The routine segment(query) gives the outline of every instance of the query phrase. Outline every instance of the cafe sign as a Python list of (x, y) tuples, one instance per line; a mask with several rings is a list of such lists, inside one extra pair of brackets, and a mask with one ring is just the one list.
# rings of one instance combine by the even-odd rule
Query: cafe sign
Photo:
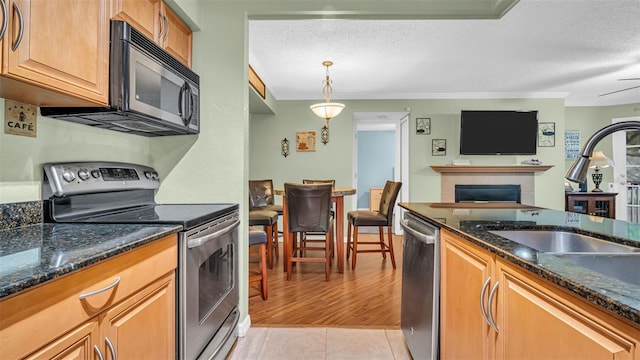
[(4, 125), (4, 133), (7, 134), (32, 137), (36, 137), (37, 133), (37, 106), (25, 104), (9, 100), (5, 100)]

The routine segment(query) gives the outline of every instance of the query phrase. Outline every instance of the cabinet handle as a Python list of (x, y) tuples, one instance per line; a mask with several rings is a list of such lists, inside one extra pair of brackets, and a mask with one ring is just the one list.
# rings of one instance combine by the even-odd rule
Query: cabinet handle
[(481, 291), (479, 301), (480, 299), (480, 309), (483, 317), (487, 324), (491, 325), (491, 324), (487, 316), (487, 313), (485, 309), (484, 302), (484, 295), (489, 284), (491, 280), (491, 277), (488, 277), (483, 284)]
[(496, 282), (489, 295), (487, 306), (487, 315), (490, 321), (490, 324), (494, 329), (496, 333), (499, 333), (499, 330), (492, 313), (492, 307), (491, 305), (493, 301), (493, 298), (499, 286), (499, 282)]
[(114, 347), (112, 343), (107, 336), (106, 338), (105, 336), (105, 341), (111, 353), (112, 358), (113, 360), (117, 360), (117, 355), (115, 351)]
[(0, 0), (1, 6), (2, 6), (3, 20), (2, 28), (0, 30), (0, 39), (1, 41), (4, 36), (8, 25), (8, 11), (7, 6), (5, 0)]
[(117, 277), (112, 284), (109, 285), (103, 288), (97, 290), (82, 294), (78, 297), (81, 299), (84, 299), (92, 296), (109, 290), (113, 288), (118, 285), (120, 281), (120, 277)]
[(24, 27), (24, 21), (22, 13), (19, 7), (16, 2), (13, 2), (13, 7), (19, 18), (19, 30), (18, 37), (16, 41), (12, 47), (12, 51), (14, 51), (15, 52), (19, 45), (22, 39)]
[(163, 13), (159, 13), (160, 26), (160, 30), (158, 34), (158, 40), (156, 41), (160, 42), (162, 41), (165, 25), (164, 18), (162, 14)]
[(163, 19), (165, 23), (165, 29), (166, 29), (164, 34), (163, 41), (164, 42), (166, 42), (169, 34), (170, 29), (167, 17), (163, 15)]
[(96, 345), (94, 345), (94, 351), (97, 355), (100, 360), (104, 360), (104, 357), (101, 352), (98, 346)]

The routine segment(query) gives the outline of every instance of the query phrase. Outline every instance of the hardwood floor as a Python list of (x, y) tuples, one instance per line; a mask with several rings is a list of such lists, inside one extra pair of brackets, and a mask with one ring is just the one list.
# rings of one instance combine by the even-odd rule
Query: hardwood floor
[[(282, 247), (280, 252), (281, 256), (275, 264), (273, 269), (268, 269), (268, 300), (261, 300), (258, 282), (249, 285), (249, 312), (253, 326), (269, 327), (292, 326), (324, 326), (357, 328), (362, 327), (370, 328), (399, 329), (400, 325), (402, 262), (402, 236), (393, 235), (393, 240), (397, 268), (393, 269), (388, 255), (385, 261), (380, 253), (362, 253), (358, 255), (356, 270), (351, 270), (351, 261), (345, 261), (345, 274), (339, 274), (335, 260), (332, 265), (331, 279), (327, 282), (324, 278), (324, 263), (303, 263), (297, 264), (291, 280), (287, 281), (282, 265)], [(378, 234), (359, 234), (359, 240), (377, 239)], [(252, 257), (251, 267), (258, 266), (252, 261), (258, 261)]]

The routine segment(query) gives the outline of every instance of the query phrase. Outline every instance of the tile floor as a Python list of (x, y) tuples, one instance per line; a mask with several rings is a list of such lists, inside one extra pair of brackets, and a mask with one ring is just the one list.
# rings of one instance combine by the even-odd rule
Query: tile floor
[(251, 327), (244, 338), (239, 338), (230, 356), (230, 360), (267, 360), (271, 359), (284, 360), (292, 359), (353, 360), (387, 360), (412, 359), (404, 342), (401, 330), (377, 329), (356, 329), (316, 327), (282, 328)]

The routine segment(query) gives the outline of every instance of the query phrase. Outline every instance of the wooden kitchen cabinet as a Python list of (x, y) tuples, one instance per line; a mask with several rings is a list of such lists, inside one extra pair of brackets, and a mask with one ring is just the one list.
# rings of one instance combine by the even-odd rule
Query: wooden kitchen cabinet
[(565, 193), (565, 210), (567, 211), (580, 213), (615, 219), (615, 198), (618, 193), (592, 192), (580, 192), (578, 193)]
[[(441, 281), (440, 324), (441, 334), (440, 353), (442, 359), (493, 359), (494, 338), (496, 334), (491, 331), (489, 324), (482, 317), (480, 311), (480, 295), (487, 279), (490, 281), (494, 271), (494, 257), (488, 253), (470, 245), (464, 240), (460, 240), (454, 235), (442, 229), (441, 234)], [(487, 295), (481, 300), (486, 303)], [(486, 286), (484, 293), (487, 294)]]
[[(441, 257), (442, 262), (441, 283), (441, 359), (463, 358), (468, 359), (570, 359), (637, 359), (639, 355), (640, 330), (551, 283), (536, 277), (481, 248), (443, 229)], [(482, 303), (487, 318), (494, 320), (495, 327), (490, 325), (480, 309)], [(490, 303), (488, 293), (495, 293)]]
[(496, 359), (637, 359), (640, 342), (640, 330), (632, 327), (597, 308), (557, 287), (531, 275), (498, 258), (496, 262), (497, 278), (499, 282), (499, 289), (497, 322), (499, 330), (496, 346)]
[(188, 26), (163, 2), (158, 0), (113, 0), (111, 6), (111, 18), (125, 21), (149, 38), (189, 68), (191, 67), (192, 51), (192, 32)]
[(3, 0), (7, 6), (9, 16), (7, 30), (2, 43), (2, 61), (0, 81), (0, 97), (7, 98), (37, 105), (56, 106), (93, 106), (106, 105), (108, 101), (109, 45), (108, 0), (68, 0), (50, 1), (28, 0)]
[[(177, 262), (177, 235), (172, 235), (89, 267), (2, 300), (0, 306), (0, 359), (73, 358), (99, 358), (98, 351), (106, 358), (114, 358), (109, 343), (118, 357), (123, 359), (146, 358), (175, 358), (175, 270)], [(99, 289), (107, 289), (82, 300), (79, 296)]]

